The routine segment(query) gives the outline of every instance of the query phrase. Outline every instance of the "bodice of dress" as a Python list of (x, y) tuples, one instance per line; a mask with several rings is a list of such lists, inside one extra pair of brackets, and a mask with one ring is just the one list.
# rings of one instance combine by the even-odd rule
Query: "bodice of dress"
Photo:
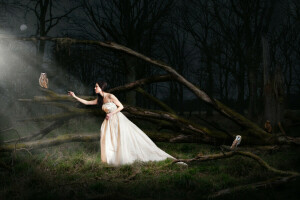
[(102, 110), (106, 112), (106, 113), (110, 113), (116, 109), (117, 109), (117, 106), (112, 102), (106, 102), (108, 103), (104, 103), (102, 106)]

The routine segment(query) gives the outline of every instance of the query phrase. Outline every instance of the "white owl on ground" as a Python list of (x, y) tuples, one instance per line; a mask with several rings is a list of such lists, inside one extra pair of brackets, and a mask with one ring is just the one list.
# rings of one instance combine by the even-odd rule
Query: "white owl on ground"
[(41, 73), (39, 80), (39, 85), (43, 88), (48, 88), (48, 81), (47, 74), (45, 73)]

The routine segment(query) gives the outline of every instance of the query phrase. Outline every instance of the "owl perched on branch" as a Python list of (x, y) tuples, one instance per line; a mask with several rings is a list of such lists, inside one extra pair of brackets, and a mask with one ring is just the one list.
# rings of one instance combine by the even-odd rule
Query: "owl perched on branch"
[(48, 79), (46, 73), (41, 73), (39, 80), (39, 85), (43, 88), (48, 88)]
[(240, 143), (242, 138), (240, 135), (237, 135), (230, 148), (233, 149), (237, 147)]

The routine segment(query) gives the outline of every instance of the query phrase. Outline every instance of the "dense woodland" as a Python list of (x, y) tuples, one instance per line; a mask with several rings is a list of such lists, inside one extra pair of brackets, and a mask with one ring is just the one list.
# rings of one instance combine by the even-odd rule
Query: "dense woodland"
[[(44, 141), (38, 139), (43, 139), (46, 135), (80, 117), (104, 117), (100, 107), (82, 106), (66, 95), (69, 89), (86, 99), (93, 99), (97, 96), (92, 92), (97, 79), (108, 81), (108, 92), (114, 93), (125, 106), (123, 111), (131, 120), (139, 120), (151, 123), (160, 134), (149, 134), (155, 142), (208, 144), (215, 146), (224, 145), (230, 146), (236, 135), (242, 135), (242, 145), (265, 145), (257, 147), (268, 151), (273, 148), (279, 149), (286, 145), (298, 148), (300, 141), (298, 131), (300, 120), (300, 2), (296, 0), (251, 0), (247, 1), (221, 0), (116, 0), (109, 1), (71, 0), (62, 1), (49, 0), (0, 0), (0, 103), (0, 152), (14, 152), (19, 148), (37, 149), (62, 143), (98, 141), (99, 135), (88, 135), (72, 136), (61, 139), (54, 138)], [(226, 154), (222, 153), (213, 155), (209, 158), (198, 157), (193, 160), (182, 159), (186, 162), (220, 159), (238, 155), (250, 157), (272, 172), (282, 174), (254, 155), (228, 151)], [(7, 132), (13, 130), (17, 123), (37, 123), (37, 132), (6, 138)], [(50, 88), (44, 89), (37, 85), (41, 72), (47, 73)], [(5, 169), (8, 165), (1, 161), (1, 167)]]

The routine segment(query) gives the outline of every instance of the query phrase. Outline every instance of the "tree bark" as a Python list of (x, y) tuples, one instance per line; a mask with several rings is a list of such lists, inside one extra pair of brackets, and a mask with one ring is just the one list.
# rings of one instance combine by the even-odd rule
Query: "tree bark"
[[(261, 146), (255, 145), (257, 146), (240, 146), (236, 148), (236, 150), (241, 151), (245, 151), (250, 152), (255, 154), (266, 153), (273, 153), (281, 150), (285, 150), (292, 147), (289, 145), (269, 145)], [(220, 148), (225, 150), (228, 151), (232, 151), (231, 146), (221, 145)]]
[(23, 148), (25, 148), (29, 150), (34, 149), (42, 148), (46, 147), (59, 145), (64, 143), (73, 142), (93, 142), (99, 140), (99, 135), (64, 135), (60, 136), (56, 137), (58, 138), (51, 139), (47, 139), (30, 142), (19, 143), (15, 144), (9, 144), (1, 145), (0, 148), (0, 152), (8, 152), (16, 150)]
[[(55, 146), (67, 143), (74, 142), (95, 142), (99, 141), (101, 135), (97, 134), (83, 134), (85, 135), (79, 134), (81, 135), (75, 134), (64, 134), (66, 135), (62, 135), (55, 138), (51, 138), (33, 141), (28, 142), (7, 144), (0, 145), (0, 152), (10, 152), (16, 150), (25, 149), (29, 150), (36, 149), (44, 148), (52, 146)], [(185, 142), (185, 140), (179, 140), (173, 141), (170, 139), (174, 138), (169, 134), (161, 135), (149, 133), (146, 134), (155, 142)]]
[[(258, 116), (257, 109), (257, 76), (256, 67), (254, 66), (249, 66), (248, 69), (248, 78), (249, 96), (249, 100), (248, 115), (251, 120), (257, 120), (257, 114)], [(252, 65), (252, 63), (248, 63), (251, 65)]]
[(122, 86), (119, 86), (108, 90), (108, 92), (112, 92), (110, 93), (117, 92), (121, 92), (130, 90), (135, 89), (144, 85), (158, 82), (162, 82), (171, 81), (173, 79), (172, 75), (168, 74), (165, 75), (153, 76), (146, 78), (138, 80), (134, 80), (134, 81), (129, 83)]
[(244, 63), (241, 63), (240, 61), (240, 68), (238, 73), (235, 77), (238, 83), (237, 86), (238, 91), (237, 104), (237, 108), (239, 112), (239, 113), (244, 114), (245, 106), (245, 97), (244, 99), (245, 93), (245, 77), (244, 79), (245, 73), (245, 68)]
[[(213, 97), (214, 91), (214, 83), (213, 70), (213, 66), (210, 56), (211, 55), (207, 55), (207, 66), (208, 78), (207, 91), (209, 96), (212, 97)], [(207, 107), (206, 110), (206, 116), (209, 117), (213, 116), (213, 111), (212, 107)]]
[(270, 121), (273, 131), (273, 132), (277, 132), (281, 129), (279, 128), (278, 123), (282, 124), (284, 112), (283, 111), (283, 94), (284, 96), (283, 87), (283, 81), (281, 69), (277, 66), (274, 73), (272, 74), (271, 75), (270, 64), (270, 56), (268, 40), (263, 36), (262, 39), (263, 55), (264, 77), (264, 113), (263, 120), (262, 124), (268, 120)]
[[(126, 62), (125, 60), (126, 66), (126, 79), (127, 83), (131, 83), (135, 81), (136, 81), (136, 65), (137, 63), (135, 58), (129, 56), (127, 57), (126, 58)], [(134, 106), (136, 105), (136, 92), (133, 90), (132, 90), (126, 93), (126, 100), (127, 104)]]

